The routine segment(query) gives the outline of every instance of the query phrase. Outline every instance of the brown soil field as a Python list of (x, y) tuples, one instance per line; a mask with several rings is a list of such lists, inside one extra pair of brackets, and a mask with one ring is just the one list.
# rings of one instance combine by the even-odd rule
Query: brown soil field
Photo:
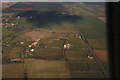
[(0, 26), (2, 26), (2, 23), (0, 23)]
[(11, 16), (15, 14), (13, 13), (4, 13), (1, 15), (6, 16)]
[(106, 18), (104, 17), (98, 17), (101, 21), (106, 22)]
[(45, 43), (53, 43), (53, 41), (45, 41)]
[(25, 38), (26, 35), (26, 37), (37, 38), (43, 38), (48, 37), (52, 34), (49, 33), (49, 35), (47, 32), (39, 31), (34, 31), (33, 29), (33, 31), (23, 34)]
[(33, 8), (23, 8), (25, 9), (19, 8), (10, 8), (13, 10), (33, 10)]
[(104, 62), (108, 62), (108, 55), (107, 50), (94, 50), (95, 54), (96, 54), (100, 61)]

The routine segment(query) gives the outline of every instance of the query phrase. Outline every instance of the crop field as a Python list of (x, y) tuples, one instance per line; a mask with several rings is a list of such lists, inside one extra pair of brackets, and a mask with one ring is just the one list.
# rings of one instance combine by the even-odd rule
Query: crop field
[(27, 73), (27, 76), (30, 78), (47, 78), (45, 77), (50, 78), (69, 78), (70, 76), (69, 71), (65, 64), (67, 63), (64, 61), (50, 61), (38, 60), (26, 59), (26, 63), (24, 64), (4, 64), (3, 67), (3, 78), (24, 78), (24, 73)]
[[(86, 3), (61, 3), (63, 2), (58, 3), (52, 2), (53, 3), (35, 2), (18, 2), (16, 3), (3, 9), (2, 24), (2, 33), (3, 41), (2, 45), (3, 51), (2, 49), (3, 65), (3, 78), (26, 78), (24, 77), (31, 78), (106, 78), (105, 71), (109, 76), (108, 54), (107, 48), (106, 31), (106, 23), (97, 18), (102, 16), (99, 14), (105, 14), (105, 10), (104, 3), (99, 3), (101, 4), (95, 3), (96, 4)], [(15, 60), (18, 59), (22, 59), (26, 60), (22, 63), (18, 63), (21, 61), (12, 62), (12, 64), (10, 60)], [(99, 63), (101, 63), (104, 68), (105, 69), (103, 69)], [(99, 59), (96, 59), (96, 55), (97, 57)], [(105, 15), (103, 16), (101, 17), (105, 17)]]

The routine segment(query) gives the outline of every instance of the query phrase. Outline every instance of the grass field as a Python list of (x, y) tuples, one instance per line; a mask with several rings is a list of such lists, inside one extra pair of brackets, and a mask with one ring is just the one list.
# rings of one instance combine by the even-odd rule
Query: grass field
[(81, 20), (77, 23), (76, 24), (82, 33), (86, 38), (106, 38), (106, 27), (104, 26), (106, 26), (104, 22), (100, 21), (98, 18), (94, 17), (91, 17), (87, 16), (89, 17), (85, 16), (83, 20)]
[(102, 50), (107, 50), (107, 46), (108, 48), (106, 39), (87, 39), (90, 45), (95, 49), (101, 50), (104, 49)]
[[(73, 61), (69, 61), (69, 66), (71, 71), (87, 71), (85, 72), (90, 71), (101, 71), (99, 66), (96, 62), (90, 63), (85, 62), (87, 63), (83, 63), (78, 61), (77, 62)], [(87, 61), (89, 62), (91, 61)]]

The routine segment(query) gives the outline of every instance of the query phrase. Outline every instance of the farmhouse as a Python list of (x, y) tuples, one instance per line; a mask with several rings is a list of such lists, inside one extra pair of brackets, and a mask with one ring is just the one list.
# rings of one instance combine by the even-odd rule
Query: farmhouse
[(93, 59), (93, 57), (89, 56), (88, 55), (88, 59)]
[(34, 49), (31, 49), (32, 52), (34, 52)]
[(64, 49), (68, 49), (72, 46), (69, 44), (65, 44), (64, 47)]
[(20, 41), (20, 44), (24, 44), (24, 42), (22, 41)]
[(29, 47), (32, 47), (30, 44)]
[(78, 38), (82, 38), (83, 37), (79, 35)]

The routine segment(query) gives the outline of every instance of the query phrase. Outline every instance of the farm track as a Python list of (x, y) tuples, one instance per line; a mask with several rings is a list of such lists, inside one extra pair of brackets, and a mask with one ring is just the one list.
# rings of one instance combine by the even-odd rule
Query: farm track
[[(68, 68), (70, 75), (70, 79), (68, 80), (71, 80), (71, 77), (72, 73), (70, 69), (68, 61), (65, 54), (66, 50), (65, 51), (64, 46), (67, 40), (65, 39), (62, 46), (61, 51), (63, 55), (65, 62), (66, 60), (66, 65)], [(66, 38), (67, 36), (69, 34), (66, 34)]]
[(105, 70), (102, 64), (96, 55), (93, 49), (87, 40), (81, 33), (78, 27), (73, 23), (72, 24), (74, 28), (75, 28), (79, 35), (81, 35), (83, 41), (88, 48), (91, 52), (95, 59), (99, 65), (103, 73), (106, 78), (109, 78), (109, 76), (107, 72)]

